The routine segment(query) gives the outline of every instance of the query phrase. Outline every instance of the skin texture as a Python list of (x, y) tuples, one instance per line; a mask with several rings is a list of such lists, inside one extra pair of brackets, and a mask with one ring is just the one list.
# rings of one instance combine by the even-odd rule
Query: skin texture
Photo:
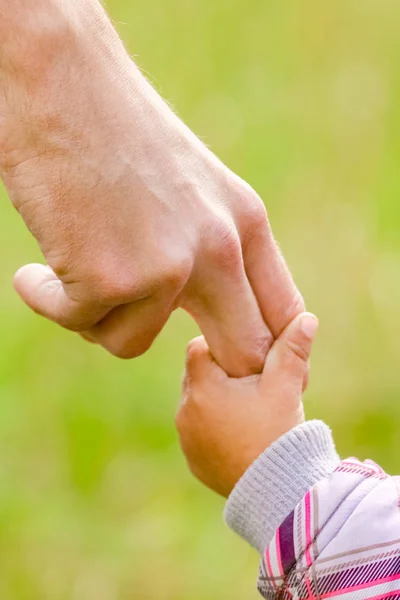
[(223, 496), (228, 497), (236, 484), (248, 468), (261, 453), (282, 435), (304, 421), (302, 395), (308, 382), (309, 360), (312, 343), (318, 329), (318, 321), (314, 315), (303, 313), (292, 321), (274, 344), (268, 354), (262, 374), (238, 379), (230, 378), (214, 361), (203, 337), (196, 338), (189, 344), (181, 404), (176, 419), (181, 445), (191, 471), (202, 483)]
[(99, 344), (120, 358), (132, 358), (147, 351), (175, 308), (182, 307), (196, 319), (217, 361), (233, 377), (260, 372), (270, 345), (291, 319), (305, 309), (303, 302), (273, 238), (262, 201), (248, 185), (225, 167), (173, 113), (132, 63), (98, 0), (0, 0), (0, 173), (14, 205), (39, 244), (48, 265), (26, 265), (15, 275), (15, 287), (22, 298), (35, 312)]

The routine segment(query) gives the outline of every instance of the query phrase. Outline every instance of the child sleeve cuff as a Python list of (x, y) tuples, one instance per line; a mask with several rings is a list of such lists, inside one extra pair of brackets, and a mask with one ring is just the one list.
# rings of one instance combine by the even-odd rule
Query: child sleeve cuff
[(289, 431), (268, 448), (264, 452), (249, 468), (235, 487), (226, 504), (224, 516), (228, 526), (262, 554), (269, 544), (276, 531), (285, 519), (295, 508), (309, 489), (322, 479), (330, 475), (338, 465), (340, 460), (335, 447), (330, 429), (322, 421), (309, 421)]

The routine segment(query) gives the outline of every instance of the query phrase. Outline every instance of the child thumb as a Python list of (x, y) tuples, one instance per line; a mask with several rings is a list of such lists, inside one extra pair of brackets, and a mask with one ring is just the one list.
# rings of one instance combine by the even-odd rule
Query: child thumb
[(317, 332), (319, 323), (317, 317), (310, 313), (302, 313), (295, 318), (286, 328), (275, 342), (272, 347), (267, 357), (261, 380), (270, 385), (272, 377), (277, 384), (282, 379), (282, 385), (290, 382), (292, 385), (298, 382), (302, 389), (304, 379), (308, 373), (308, 362), (311, 352), (313, 342)]

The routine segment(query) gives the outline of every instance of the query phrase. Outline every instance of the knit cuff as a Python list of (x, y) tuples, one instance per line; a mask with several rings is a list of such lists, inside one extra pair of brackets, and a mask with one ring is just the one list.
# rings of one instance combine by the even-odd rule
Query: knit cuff
[(226, 504), (224, 516), (228, 526), (262, 554), (269, 544), (276, 531), (285, 519), (295, 508), (307, 492), (311, 488), (319, 481), (332, 473), (340, 462), (330, 430), (322, 421), (309, 421), (291, 430), (276, 441), (252, 464), (235, 487)]

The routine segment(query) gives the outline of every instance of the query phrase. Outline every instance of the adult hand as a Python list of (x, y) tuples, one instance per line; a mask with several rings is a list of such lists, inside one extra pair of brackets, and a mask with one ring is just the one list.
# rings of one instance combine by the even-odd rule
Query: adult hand
[(172, 112), (134, 66), (98, 0), (0, 0), (0, 43), (2, 54), (0, 66), (0, 171), (12, 201), (40, 245), (48, 266), (35, 264), (23, 267), (15, 276), (15, 287), (25, 302), (38, 313), (97, 342), (116, 355), (127, 359), (143, 353), (151, 344), (175, 308), (182, 307), (195, 317), (217, 360), (230, 375), (240, 376), (260, 370), (273, 336), (277, 336), (287, 323), (303, 309), (303, 303), (274, 241), (261, 200), (250, 187), (228, 170)]

